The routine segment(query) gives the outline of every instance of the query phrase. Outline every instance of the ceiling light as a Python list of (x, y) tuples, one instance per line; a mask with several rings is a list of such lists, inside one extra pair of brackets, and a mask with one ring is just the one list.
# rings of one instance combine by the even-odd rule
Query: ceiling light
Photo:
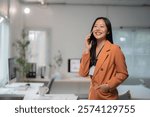
[(120, 37), (120, 41), (122, 42), (126, 41), (126, 38), (124, 37)]
[(24, 10), (25, 15), (26, 14), (29, 14), (30, 12), (30, 8), (26, 7)]
[(41, 4), (44, 5), (45, 4), (44, 1), (45, 0), (41, 0)]
[(45, 4), (45, 0), (38, 0), (42, 6), (43, 5)]

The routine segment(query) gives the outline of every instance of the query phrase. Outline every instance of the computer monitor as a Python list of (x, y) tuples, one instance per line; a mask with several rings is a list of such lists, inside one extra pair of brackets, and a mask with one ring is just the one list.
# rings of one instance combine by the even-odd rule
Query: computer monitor
[(72, 73), (76, 73), (79, 72), (80, 64), (80, 59), (78, 58), (70, 58), (72, 59), (68, 59), (68, 72)]
[(15, 58), (9, 58), (8, 61), (9, 75), (9, 81), (15, 78), (16, 78), (16, 69)]

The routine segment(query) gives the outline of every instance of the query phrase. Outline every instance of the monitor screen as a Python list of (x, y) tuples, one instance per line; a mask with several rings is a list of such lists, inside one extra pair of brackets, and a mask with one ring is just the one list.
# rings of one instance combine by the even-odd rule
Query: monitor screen
[(15, 78), (16, 78), (16, 69), (15, 58), (10, 58), (8, 59), (9, 71), (9, 80), (11, 80)]
[(79, 72), (80, 64), (80, 59), (78, 58), (70, 58), (72, 59), (68, 59), (68, 72), (75, 73)]

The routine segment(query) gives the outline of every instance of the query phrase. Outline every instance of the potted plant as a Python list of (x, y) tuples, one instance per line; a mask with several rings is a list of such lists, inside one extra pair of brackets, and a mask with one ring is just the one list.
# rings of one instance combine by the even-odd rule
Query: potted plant
[(27, 74), (31, 66), (30, 65), (27, 60), (26, 54), (28, 47), (30, 43), (30, 42), (27, 37), (29, 36), (27, 34), (23, 29), (22, 34), (22, 38), (18, 40), (14, 43), (15, 49), (16, 47), (17, 54), (16, 61), (17, 67), (16, 69), (19, 74), (18, 82), (19, 81), (23, 81), (24, 79), (25, 77), (26, 79), (26, 74)]
[(49, 64), (50, 69), (51, 73), (50, 73), (52, 78), (62, 79), (61, 78), (63, 77), (61, 71), (60, 70), (61, 64), (62, 66), (63, 60), (62, 55), (60, 50), (58, 50), (58, 54), (54, 56), (54, 64)]

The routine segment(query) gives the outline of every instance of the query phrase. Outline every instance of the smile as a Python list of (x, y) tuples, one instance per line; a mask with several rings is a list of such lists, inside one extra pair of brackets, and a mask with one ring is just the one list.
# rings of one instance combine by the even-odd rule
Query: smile
[(100, 35), (103, 33), (99, 32), (95, 32), (95, 35), (99, 36)]

